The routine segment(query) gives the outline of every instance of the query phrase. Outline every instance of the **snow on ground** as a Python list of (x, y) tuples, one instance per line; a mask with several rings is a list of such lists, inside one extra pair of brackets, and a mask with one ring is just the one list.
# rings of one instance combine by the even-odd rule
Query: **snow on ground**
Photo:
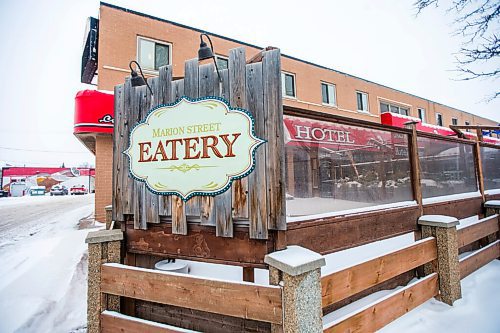
[(83, 332), (86, 325), (87, 247), (84, 241), (89, 229), (77, 230), (78, 220), (93, 214), (94, 195), (81, 196), (0, 198), (0, 332)]

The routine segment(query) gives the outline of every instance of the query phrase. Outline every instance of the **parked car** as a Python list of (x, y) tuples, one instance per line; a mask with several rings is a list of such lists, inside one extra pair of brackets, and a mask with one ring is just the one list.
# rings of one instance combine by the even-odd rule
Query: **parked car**
[(75, 185), (70, 188), (70, 194), (73, 195), (87, 194), (87, 190), (85, 186), (86, 185)]
[(51, 196), (58, 195), (66, 195), (68, 194), (68, 190), (66, 186), (62, 185), (54, 185), (51, 187), (50, 194)]
[(29, 195), (32, 196), (44, 196), (45, 194), (46, 187), (44, 186), (31, 186), (29, 190)]

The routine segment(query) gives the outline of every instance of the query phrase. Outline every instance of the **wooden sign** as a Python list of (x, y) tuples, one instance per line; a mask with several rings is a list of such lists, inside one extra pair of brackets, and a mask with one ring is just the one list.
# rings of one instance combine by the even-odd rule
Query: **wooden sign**
[(250, 113), (240, 108), (231, 108), (224, 99), (217, 97), (207, 97), (196, 99), (183, 97), (172, 104), (159, 106), (150, 110), (146, 117), (135, 126), (130, 134), (130, 145), (124, 153), (129, 157), (131, 176), (137, 180), (144, 182), (151, 192), (162, 195), (176, 195), (186, 201), (193, 196), (214, 196), (222, 193), (229, 189), (233, 180), (245, 177), (252, 172), (255, 164), (254, 153), (258, 146), (265, 142), (254, 134), (254, 121)]

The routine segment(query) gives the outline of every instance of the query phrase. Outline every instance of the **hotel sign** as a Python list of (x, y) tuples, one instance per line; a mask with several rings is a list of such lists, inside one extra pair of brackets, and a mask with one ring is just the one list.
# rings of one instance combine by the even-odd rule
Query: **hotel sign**
[(130, 145), (124, 153), (129, 157), (131, 176), (137, 180), (144, 182), (149, 190), (156, 194), (165, 195), (177, 195), (185, 201), (196, 195), (216, 196), (230, 188), (232, 180), (242, 178), (252, 172), (255, 162), (254, 157), (255, 149), (265, 141), (254, 135), (254, 122), (252, 116), (245, 110), (230, 107), (225, 100), (215, 97), (203, 98), (194, 100), (184, 97), (172, 104), (160, 106), (150, 110), (145, 119), (137, 124), (130, 133)]

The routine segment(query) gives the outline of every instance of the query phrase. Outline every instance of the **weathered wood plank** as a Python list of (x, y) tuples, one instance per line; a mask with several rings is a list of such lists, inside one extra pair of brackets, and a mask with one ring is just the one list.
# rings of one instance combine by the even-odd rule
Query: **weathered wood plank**
[(123, 128), (125, 119), (124, 114), (124, 109), (125, 105), (124, 98), (124, 84), (115, 86), (114, 91), (114, 112), (113, 155), (113, 165), (112, 194), (113, 198), (112, 205), (112, 221), (124, 221), (122, 201), (123, 178), (121, 177), (123, 172), (123, 164), (122, 159), (126, 157), (121, 152), (124, 150), (122, 146), (123, 142), (122, 135), (123, 137)]
[[(229, 68), (229, 102), (232, 107), (240, 107), (246, 109), (248, 108), (246, 94), (246, 62), (245, 47), (240, 47), (235, 49), (231, 49), (229, 53), (228, 70)], [(232, 185), (232, 216), (236, 219), (248, 220), (249, 216), (248, 211), (248, 202), (247, 198), (248, 190), (248, 178), (242, 178), (244, 179), (235, 180)], [(263, 89), (260, 87), (255, 87), (259, 90)]]
[(480, 239), (494, 233), (499, 231), (499, 215), (495, 214), (481, 220), (476, 223), (458, 230), (458, 249)]
[[(125, 82), (124, 89), (124, 96), (125, 100), (124, 115), (126, 116), (123, 124), (123, 128), (121, 136), (122, 143), (122, 147), (128, 148), (129, 142), (129, 135), (131, 127), (135, 124), (136, 117), (133, 115), (138, 113), (136, 109), (134, 109), (134, 102), (135, 90), (131, 85), (129, 77)], [(123, 188), (122, 192), (123, 194), (121, 199), (122, 203), (123, 214), (133, 214), (134, 210), (133, 206), (134, 190), (134, 181), (129, 176), (130, 170), (129, 159), (125, 156), (121, 157), (123, 171), (121, 175), (121, 180)]]
[(266, 146), (266, 174), (267, 180), (266, 185), (268, 192), (268, 200), (270, 204), (269, 211), (269, 229), (282, 230), (286, 230), (285, 182), (285, 168), (284, 157), (285, 159), (283, 120), (282, 92), (281, 87), (281, 76), (280, 53), (279, 49), (263, 52), (263, 75), (264, 97), (264, 109), (266, 132), (267, 137), (263, 138), (267, 140)]
[[(142, 219), (144, 219), (144, 223), (160, 223), (159, 212), (159, 196), (155, 194), (150, 191), (145, 187), (143, 199), (142, 210)], [(158, 82), (158, 77), (150, 78), (149, 77), (148, 82), (152, 90), (154, 95), (152, 96), (150, 91), (146, 88), (146, 99), (141, 109), (141, 120), (146, 117), (151, 108), (156, 107), (159, 103), (157, 102), (159, 85)]]
[[(264, 146), (258, 148), (255, 154), (255, 169), (248, 177), (248, 190), (249, 232), (251, 238), (260, 239), (267, 239), (268, 235), (268, 217), (269, 205), (266, 188), (263, 184), (267, 182), (266, 173), (266, 150)], [(251, 64), (246, 66), (246, 95), (248, 108), (249, 112), (253, 115), (255, 123), (255, 132), (258, 137), (265, 138), (266, 134), (264, 109), (262, 67), (262, 62)]]
[[(187, 227), (187, 223), (185, 207), (184, 203), (179, 197), (175, 196), (171, 196), (171, 204), (172, 226), (172, 233), (186, 235), (188, 231)], [(172, 97), (175, 101), (180, 98), (184, 95), (184, 79), (172, 81)]]
[[(199, 67), (199, 97), (212, 96), (218, 96), (220, 92), (219, 87), (218, 77), (215, 72), (215, 67), (213, 63), (209, 63)], [(200, 225), (211, 225), (215, 226), (215, 217), (216, 215), (214, 198), (206, 196), (200, 198)]]
[(487, 264), (491, 261), (495, 259), (500, 257), (500, 240), (498, 240), (481, 249), (476, 251), (469, 255), (461, 259), (459, 263), (460, 269), (460, 273), (461, 279), (466, 277), (478, 269)]
[[(193, 99), (199, 97), (199, 76), (198, 59), (194, 58), (189, 60), (185, 62), (184, 85), (184, 95)], [(198, 218), (200, 215), (200, 197), (196, 196), (189, 199), (185, 204), (185, 215)]]
[(336, 332), (347, 332), (351, 333), (358, 332), (374, 332), (388, 324), (438, 294), (438, 275), (434, 273), (420, 280), (405, 287), (383, 298), (373, 305), (365, 307), (354, 313), (350, 317), (337, 320), (324, 327), (323, 332), (327, 333)]
[(177, 306), (238, 317), (280, 324), (282, 323), (282, 293), (280, 287), (221, 281), (184, 275), (172, 274), (118, 264), (104, 264), (101, 268), (101, 292), (110, 294)]
[(428, 238), (413, 245), (388, 254), (325, 276), (321, 278), (322, 292), (322, 307), (326, 307), (337, 302), (356, 294), (366, 289), (395, 277), (403, 273), (433, 260), (437, 258), (437, 250), (435, 238)]
[[(147, 229), (146, 212), (146, 208), (144, 202), (147, 190), (144, 182), (137, 181), (130, 179), (129, 182), (133, 182), (134, 186), (133, 199), (134, 210), (133, 208), (134, 218), (134, 228), (146, 230)], [(147, 100), (147, 87), (145, 86), (135, 87), (133, 108), (134, 110), (134, 117), (129, 117), (134, 120), (131, 126), (134, 126), (136, 122), (140, 121), (142, 119), (142, 115), (146, 112), (145, 109), (148, 105)]]
[[(159, 73), (158, 94), (158, 104), (166, 104), (174, 102), (172, 86), (172, 65), (160, 67)], [(171, 216), (172, 212), (171, 205), (171, 196), (160, 196), (159, 201), (159, 215), (166, 216)]]
[(118, 332), (125, 333), (136, 333), (140, 332), (155, 333), (167, 333), (190, 332), (195, 332), (195, 331), (183, 329), (168, 325), (154, 322), (124, 315), (120, 313), (112, 311), (104, 311), (101, 315), (101, 333), (114, 333)]

